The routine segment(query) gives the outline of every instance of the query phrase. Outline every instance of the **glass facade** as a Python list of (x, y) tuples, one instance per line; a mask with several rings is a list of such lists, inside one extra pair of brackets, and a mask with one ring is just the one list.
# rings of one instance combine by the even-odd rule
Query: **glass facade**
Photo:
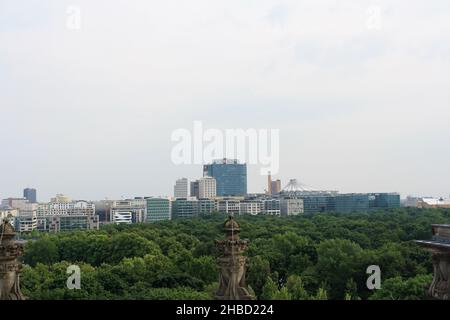
[(189, 199), (183, 198), (179, 198), (172, 202), (172, 216), (174, 219), (177, 218), (189, 218), (193, 217), (198, 216), (198, 200)]
[(49, 216), (44, 219), (46, 220), (44, 223), (44, 230), (51, 232), (69, 231), (78, 230), (95, 230), (99, 228), (99, 219), (98, 215), (63, 215), (61, 216)]
[(198, 211), (200, 215), (205, 215), (212, 214), (215, 210), (215, 200), (211, 199), (199, 199), (198, 204)]
[(369, 194), (343, 194), (330, 198), (329, 211), (341, 212), (345, 213), (350, 212), (360, 211), (361, 212), (369, 210)]
[(268, 199), (263, 201), (263, 211), (265, 214), (272, 215), (280, 215), (281, 213), (280, 199)]
[(400, 195), (393, 193), (362, 193), (354, 194), (336, 194), (302, 195), (297, 197), (304, 200), (304, 210), (305, 214), (311, 214), (321, 212), (340, 212), (344, 213), (353, 212), (366, 212), (370, 210), (398, 208), (400, 207)]
[(37, 189), (31, 188), (26, 188), (25, 190), (24, 188), (23, 194), (24, 198), (25, 198), (31, 203), (37, 203), (36, 190)]
[(319, 195), (315, 196), (309, 196), (301, 197), (302, 200), (303, 198), (304, 206), (304, 213), (307, 214), (329, 211), (330, 201), (330, 196), (322, 195)]
[(229, 160), (225, 159), (204, 166), (204, 176), (208, 176), (212, 177), (216, 179), (216, 184), (217, 196), (243, 196), (247, 194), (247, 169), (246, 164), (239, 164), (237, 160)]
[(377, 208), (399, 208), (400, 206), (400, 196), (399, 194), (391, 193), (380, 193), (376, 194), (373, 194), (374, 200), (374, 207)]
[(171, 203), (169, 199), (159, 198), (146, 198), (147, 205), (146, 212), (146, 222), (154, 222), (164, 220), (171, 220)]

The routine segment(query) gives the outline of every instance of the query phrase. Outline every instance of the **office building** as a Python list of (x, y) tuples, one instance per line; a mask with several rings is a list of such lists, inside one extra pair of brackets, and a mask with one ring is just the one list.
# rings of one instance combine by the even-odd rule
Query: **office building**
[(154, 222), (164, 220), (171, 220), (171, 200), (164, 198), (146, 198), (146, 215), (145, 222)]
[(216, 192), (217, 196), (225, 197), (230, 196), (245, 196), (247, 193), (247, 168), (246, 164), (240, 164), (237, 160), (225, 159), (215, 161), (211, 164), (204, 165), (203, 174), (205, 176), (213, 177), (216, 181)]
[(39, 203), (37, 206), (37, 229), (41, 231), (46, 231), (55, 232), (77, 230), (95, 230), (99, 228), (99, 217), (96, 213), (96, 207), (94, 203), (82, 200), (72, 200), (68, 197), (59, 193), (56, 197), (53, 197), (49, 203)]
[(183, 178), (176, 180), (176, 183), (174, 187), (174, 197), (177, 198), (187, 198), (188, 196), (188, 181), (186, 178)]
[(56, 233), (62, 231), (87, 230), (99, 230), (99, 215), (79, 215), (73, 214), (71, 215), (63, 215), (47, 216), (45, 219), (44, 230), (47, 231)]
[(375, 197), (368, 194), (350, 193), (352, 194), (340, 194), (334, 197), (329, 197), (327, 207), (328, 205), (327, 211), (331, 211), (343, 213), (356, 212), (367, 212), (370, 207), (371, 199), (375, 200)]
[(304, 213), (304, 204), (302, 199), (292, 198), (286, 198), (280, 200), (280, 211), (282, 216), (289, 216), (300, 215)]
[(206, 198), (204, 199), (199, 199), (198, 202), (198, 213), (201, 215), (209, 215), (216, 211), (216, 207), (215, 200)]
[(240, 214), (241, 207), (240, 204), (241, 201), (238, 199), (218, 199), (216, 202), (216, 206), (217, 210), (221, 213), (227, 214), (238, 215)]
[(263, 201), (262, 199), (263, 207), (263, 213), (267, 215), (273, 215), (277, 216), (281, 215), (280, 199), (264, 199)]
[(15, 227), (18, 232), (30, 232), (36, 229), (38, 224), (37, 217), (37, 211), (38, 205), (35, 203), (29, 203), (27, 199), (23, 198), (10, 198), (2, 200), (2, 208), (7, 209), (17, 209), (17, 214), (15, 218)]
[(127, 224), (140, 223), (144, 222), (144, 220), (146, 213), (146, 203), (145, 199), (136, 199), (132, 200), (126, 200), (114, 201), (111, 206), (110, 211), (110, 222), (117, 224)]
[(214, 178), (210, 177), (204, 177), (200, 179), (199, 180), (199, 197), (197, 198), (203, 198), (201, 199), (207, 198), (211, 199), (216, 197), (216, 181)]
[(18, 209), (21, 207), (27, 205), (25, 204), (29, 204), (29, 201), (25, 198), (8, 198), (2, 200), (1, 205), (2, 208), (13, 208)]
[(263, 204), (261, 201), (257, 200), (245, 200), (241, 202), (240, 203), (240, 210), (239, 214), (257, 215), (261, 214), (261, 213), (263, 209)]
[(301, 194), (291, 198), (303, 199), (304, 211), (305, 214), (312, 214), (322, 212), (338, 212), (342, 213), (359, 212), (364, 212), (382, 209), (392, 209), (400, 207), (400, 195), (393, 193), (355, 193), (347, 194), (319, 193), (317, 192), (313, 194)]
[(33, 203), (28, 203), (23, 205), (18, 208), (18, 215), (16, 221), (17, 230), (20, 232), (30, 232), (36, 229), (37, 229), (37, 204)]
[(172, 215), (173, 219), (180, 218), (190, 218), (198, 216), (199, 212), (198, 206), (199, 202), (198, 199), (194, 198), (177, 198), (172, 203)]
[(103, 200), (99, 201), (94, 201), (93, 203), (95, 207), (95, 214), (99, 216), (99, 220), (101, 224), (105, 224), (110, 222), (110, 210), (114, 200)]
[(23, 192), (23, 196), (31, 203), (37, 203), (37, 196), (36, 189), (32, 188), (25, 188)]
[[(42, 203), (38, 204), (38, 208), (37, 212), (39, 217), (47, 216), (68, 215), (95, 215), (96, 212), (95, 203), (82, 200), (75, 200), (77, 201), (63, 202), (58, 202)], [(55, 197), (53, 200), (57, 200)]]
[(194, 197), (198, 199), (200, 198), (199, 193), (199, 181), (198, 180), (190, 182), (190, 197)]
[(373, 203), (372, 207), (379, 209), (399, 208), (400, 206), (400, 195), (397, 193), (374, 193), (369, 195), (373, 198)]

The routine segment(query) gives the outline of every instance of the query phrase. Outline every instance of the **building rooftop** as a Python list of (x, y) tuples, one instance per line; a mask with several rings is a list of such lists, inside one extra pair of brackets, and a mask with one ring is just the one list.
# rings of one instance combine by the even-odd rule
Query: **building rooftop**
[(239, 160), (237, 159), (232, 159), (225, 158), (221, 159), (217, 159), (213, 160), (212, 164), (240, 164)]
[(319, 191), (298, 181), (296, 180), (298, 179), (290, 179), (288, 184), (284, 187), (282, 191), (287, 192), (305, 192)]

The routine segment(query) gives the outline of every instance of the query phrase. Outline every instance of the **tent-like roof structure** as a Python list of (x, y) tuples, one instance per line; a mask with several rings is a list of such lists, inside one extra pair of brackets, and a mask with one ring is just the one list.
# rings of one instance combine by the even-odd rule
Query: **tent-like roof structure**
[(319, 191), (315, 189), (297, 181), (297, 179), (290, 179), (288, 184), (284, 187), (282, 191), (285, 192), (291, 193), (292, 192), (312, 192)]

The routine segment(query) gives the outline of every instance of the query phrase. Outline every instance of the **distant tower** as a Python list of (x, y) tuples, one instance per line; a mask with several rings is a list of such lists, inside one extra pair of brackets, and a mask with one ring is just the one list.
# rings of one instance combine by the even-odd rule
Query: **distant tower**
[(269, 195), (270, 196), (279, 194), (281, 191), (281, 181), (278, 179), (273, 181), (271, 176), (271, 172), (269, 170), (268, 174), (268, 178), (267, 185), (268, 183), (267, 190), (267, 195)]
[(199, 179), (199, 194), (198, 198), (207, 198), (211, 199), (216, 197), (216, 181), (214, 178), (210, 177), (204, 177)]
[(272, 181), (271, 186), (271, 195), (276, 195), (280, 193), (281, 191), (281, 180), (277, 179), (278, 180)]
[(216, 240), (216, 246), (222, 254), (218, 259), (218, 264), (220, 271), (220, 277), (219, 288), (214, 297), (218, 300), (253, 300), (254, 298), (248, 291), (245, 279), (246, 277), (246, 257), (241, 254), (248, 248), (249, 240), (240, 240), (239, 236), (240, 230), (239, 224), (235, 221), (233, 216), (229, 216), (228, 220), (224, 223), (224, 229), (226, 236), (226, 240)]
[(229, 159), (225, 158), (220, 160), (215, 160), (210, 164), (205, 164), (203, 168), (203, 177), (207, 176), (215, 178), (216, 182), (216, 193), (218, 197), (237, 196), (245, 196), (247, 193), (247, 166), (245, 163), (241, 163), (236, 159)]
[(187, 198), (188, 196), (188, 182), (187, 178), (183, 178), (176, 180), (176, 183), (174, 187), (174, 197), (177, 198)]
[(35, 203), (37, 202), (36, 189), (32, 188), (25, 188), (23, 192), (23, 197), (27, 199), (30, 203)]
[(198, 199), (200, 197), (199, 194), (199, 180), (195, 180), (190, 182), (190, 196)]
[(0, 300), (25, 300), (25, 298), (21, 292), (20, 289), (19, 275), (21, 271), (21, 263), (17, 261), (17, 258), (23, 254), (24, 249), (22, 244), (18, 243), (14, 240), (15, 234), (14, 229), (8, 220), (4, 220), (0, 226)]

